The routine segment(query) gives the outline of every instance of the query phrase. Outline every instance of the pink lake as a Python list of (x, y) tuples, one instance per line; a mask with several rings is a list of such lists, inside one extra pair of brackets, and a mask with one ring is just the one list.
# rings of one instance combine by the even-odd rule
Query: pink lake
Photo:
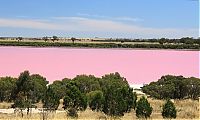
[(154, 81), (158, 80), (161, 76), (169, 74), (174, 75), (182, 75), (186, 77), (199, 77), (199, 51), (186, 51), (164, 50), (147, 50), (125, 49), (94, 49), (72, 48), (39, 48), (17, 47), (0, 47), (0, 76), (9, 76), (18, 77), (20, 73), (25, 70), (29, 70), (31, 74), (35, 73), (40, 74), (47, 78), (50, 81), (59, 80), (65, 77), (72, 78), (79, 74), (92, 74), (96, 76), (100, 77), (105, 74), (109, 73), (118, 72), (128, 80), (131, 85), (136, 84), (145, 84)]

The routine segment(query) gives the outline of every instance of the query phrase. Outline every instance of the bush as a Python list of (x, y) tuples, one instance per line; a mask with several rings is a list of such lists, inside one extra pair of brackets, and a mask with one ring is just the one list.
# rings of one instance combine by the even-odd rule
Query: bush
[(93, 111), (97, 110), (95, 111), (101, 111), (103, 107), (104, 99), (103, 92), (101, 91), (93, 91), (87, 94), (89, 106)]
[(173, 118), (176, 118), (176, 114), (177, 112), (173, 102), (168, 99), (164, 105), (163, 104), (162, 114), (163, 118), (171, 118), (169, 119)]
[(182, 76), (164, 75), (166, 76), (162, 76), (159, 80), (155, 82), (151, 82), (150, 84), (146, 85), (142, 88), (142, 91), (147, 94), (154, 98), (159, 99), (186, 99), (184, 98), (198, 99), (198, 96), (200, 96), (200, 80), (199, 78), (189, 77), (191, 78), (186, 78)]
[(149, 118), (151, 114), (153, 109), (150, 105), (150, 104), (147, 99), (143, 96), (142, 98), (139, 98), (141, 99), (137, 102), (136, 111), (136, 116), (139, 118), (146, 118), (147, 120), (148, 116)]
[(77, 110), (74, 108), (70, 108), (68, 111), (67, 115), (73, 118), (77, 118), (78, 117)]

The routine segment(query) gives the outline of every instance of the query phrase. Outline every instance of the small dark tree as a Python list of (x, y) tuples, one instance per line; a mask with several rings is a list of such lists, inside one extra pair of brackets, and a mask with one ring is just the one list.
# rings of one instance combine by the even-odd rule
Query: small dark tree
[(159, 41), (159, 43), (163, 45), (166, 41), (166, 39), (165, 38), (161, 38)]
[(116, 83), (113, 83), (113, 84), (109, 86), (105, 92), (104, 91), (105, 99), (103, 109), (102, 111), (106, 114), (110, 116), (115, 116), (113, 117), (117, 116), (119, 117), (124, 116), (124, 113), (128, 112), (132, 109), (134, 105), (132, 104), (134, 103), (133, 101), (134, 97), (133, 99), (133, 94), (132, 90), (130, 94), (129, 89), (131, 89), (126, 86), (119, 88), (119, 86), (117, 87)]
[(76, 39), (77, 38), (72, 37), (71, 39), (73, 43), (74, 45), (74, 43)]
[(22, 38), (24, 37), (19, 37), (17, 38), (18, 42), (24, 39)]
[(41, 38), (46, 42), (48, 41), (48, 37), (47, 36), (45, 37)]
[(139, 98), (141, 99), (137, 102), (136, 111), (136, 116), (139, 118), (145, 118), (145, 119), (149, 118), (151, 114), (153, 109), (150, 105), (150, 104), (147, 99), (143, 96), (142, 98)]
[(68, 111), (67, 115), (73, 118), (77, 118), (78, 117), (77, 110), (74, 108), (70, 108)]
[(170, 118), (168, 119), (176, 118), (176, 114), (177, 112), (173, 102), (168, 99), (164, 105), (163, 104), (162, 114), (163, 118)]
[(58, 42), (58, 37), (57, 36), (53, 36), (52, 42), (53, 40), (53, 42), (57, 40)]

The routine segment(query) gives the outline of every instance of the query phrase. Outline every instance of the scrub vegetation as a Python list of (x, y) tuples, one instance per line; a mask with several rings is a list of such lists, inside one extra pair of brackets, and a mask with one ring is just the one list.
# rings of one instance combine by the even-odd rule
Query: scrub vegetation
[(14, 38), (7, 38), (1, 37), (0, 40), (0, 46), (25, 46), (44, 47), (75, 47), (94, 48), (135, 48), (154, 49), (182, 49), (199, 50), (200, 48), (200, 39), (189, 38), (189, 37), (178, 39), (168, 39), (166, 38), (156, 39), (109, 39), (97, 40), (99, 39), (78, 39), (73, 37), (71, 38), (60, 38), (56, 36), (52, 36), (54, 37), (33, 38), (24, 38), (20, 37)]
[[(164, 89), (167, 93), (155, 86), (151, 87), (152, 83), (145, 85), (142, 89), (147, 95), (137, 95), (129, 85), (126, 79), (116, 72), (116, 73), (107, 74), (99, 78), (92, 75), (78, 75), (72, 79), (66, 78), (61, 80), (57, 80), (50, 84), (46, 79), (46, 78), (38, 74), (30, 74), (29, 71), (23, 71), (18, 78), (8, 77), (0, 77), (0, 102), (1, 100), (0, 108), (4, 109), (9, 108), (13, 108), (15, 111), (9, 114), (0, 113), (0, 119), (13, 119), (14, 117), (18, 119), (114, 119), (133, 119), (140, 118), (144, 119), (153, 118), (159, 119), (166, 118), (193, 119), (198, 118), (198, 110), (199, 112), (197, 97), (200, 97), (199, 93), (200, 86), (198, 78), (185, 78), (181, 76), (163, 76), (158, 82), (162, 81), (164, 87), (166, 84), (172, 86), (167, 86), (168, 90)], [(186, 85), (188, 91), (189, 90), (196, 95), (191, 94), (187, 91), (184, 97), (179, 97), (178, 95), (182, 84), (181, 80), (189, 84)], [(32, 111), (40, 108), (40, 112), (32, 112)], [(162, 92), (164, 97), (163, 98), (161, 93), (156, 93), (156, 91)], [(169, 96), (173, 93), (175, 96)]]

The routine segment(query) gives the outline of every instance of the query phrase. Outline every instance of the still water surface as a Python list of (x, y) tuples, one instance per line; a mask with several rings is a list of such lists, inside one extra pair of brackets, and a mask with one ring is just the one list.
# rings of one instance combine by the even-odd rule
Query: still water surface
[(50, 81), (59, 80), (66, 77), (71, 78), (75, 77), (78, 74), (92, 74), (99, 77), (107, 73), (119, 72), (123, 76), (127, 79), (130, 84), (142, 84), (157, 80), (163, 75), (171, 74), (174, 75), (182, 75), (188, 77), (192, 76), (199, 77), (199, 51), (186, 51), (164, 50), (146, 50), (124, 49), (95, 49), (73, 48), (45, 48), (11, 47), (0, 47), (0, 76), (11, 76), (18, 77), (20, 73), (25, 70), (29, 70), (31, 73), (35, 73), (40, 74), (46, 77)]

